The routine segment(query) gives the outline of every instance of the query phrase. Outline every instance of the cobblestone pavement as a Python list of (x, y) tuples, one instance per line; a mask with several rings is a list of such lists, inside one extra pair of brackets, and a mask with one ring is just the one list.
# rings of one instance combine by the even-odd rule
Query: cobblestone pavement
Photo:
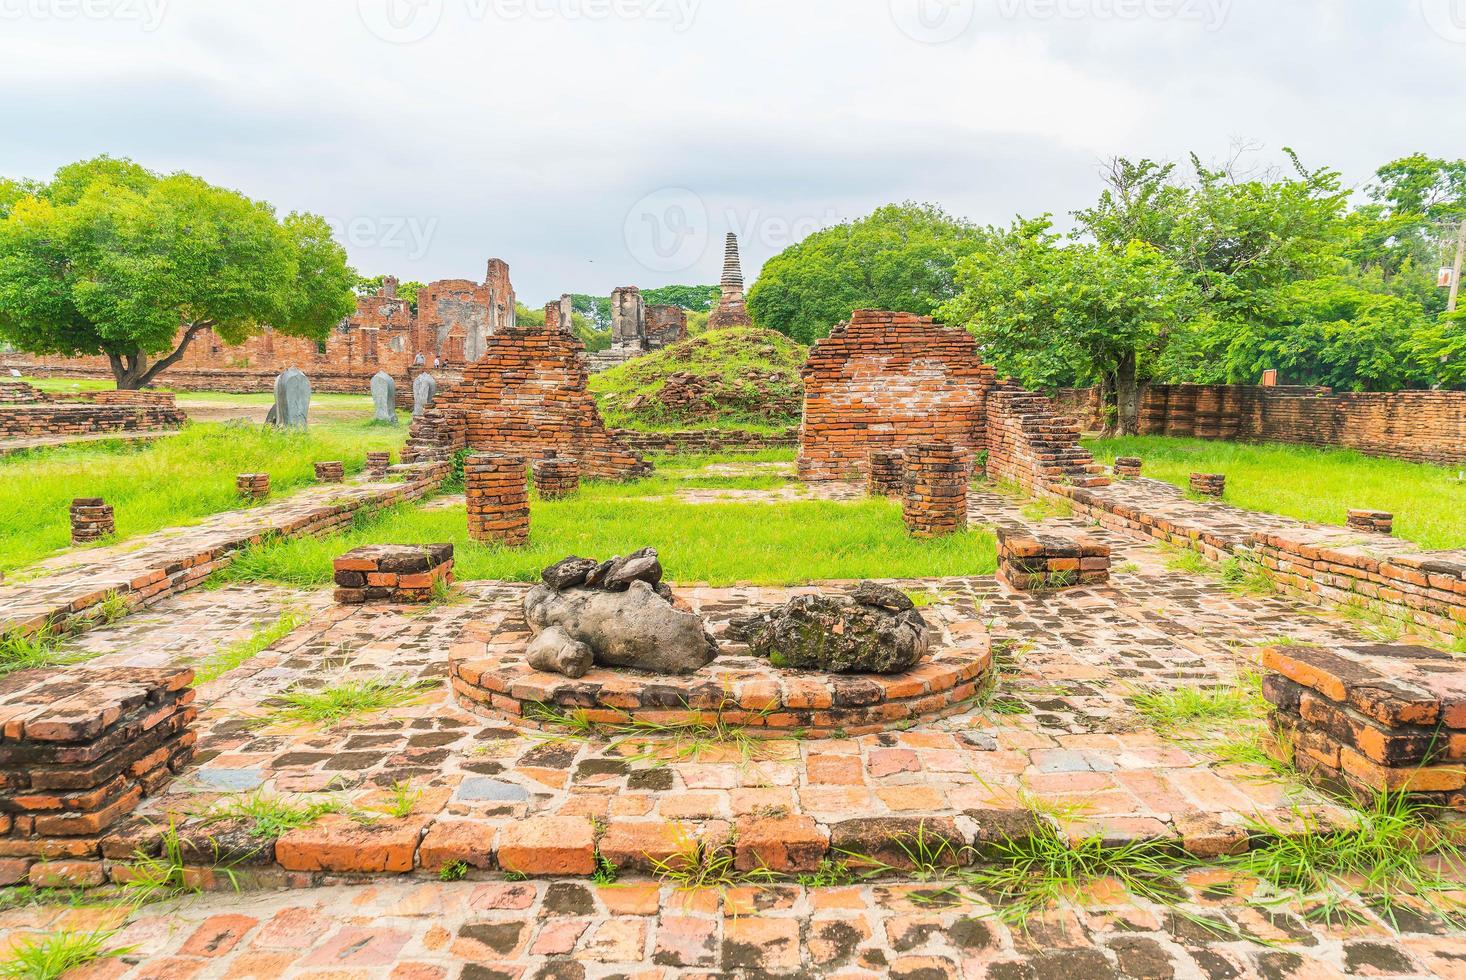
[[(431, 682), (445, 677), (449, 648), (471, 632), (507, 628), (522, 587), (475, 582), (464, 603), (423, 609), (333, 607), (322, 593), (239, 587), (185, 595), (80, 640), (110, 665), (187, 658), (191, 636), (201, 645), (234, 643), (294, 602), (314, 614), (310, 622), (227, 676), (200, 688), (200, 759), (146, 813), (185, 817), (246, 793), (342, 800), (379, 814), (370, 825), (333, 814), (251, 857), (240, 851), (235, 871), (250, 886), (285, 890), (205, 893), (176, 907), (140, 910), (22, 909), (0, 914), (0, 929), (11, 941), (39, 931), (122, 925), (115, 942), (138, 952), (82, 972), (95, 977), (905, 977), (1197, 977), (1466, 976), (1466, 938), (1424, 911), (1387, 923), (1361, 907), (1348, 927), (1325, 925), (1216, 871), (1193, 874), (1182, 906), (1156, 907), (1105, 881), (1021, 931), (1002, 925), (978, 899), (950, 908), (939, 884), (898, 882), (807, 890), (793, 885), (682, 894), (648, 879), (648, 855), (675, 853), (688, 839), (723, 840), (736, 830), (741, 852), (793, 831), (825, 833), (857, 819), (948, 821), (965, 832), (1023, 798), (1059, 811), (1071, 836), (1099, 833), (1112, 841), (1174, 837), (1200, 852), (1230, 848), (1249, 819), (1285, 822), (1298, 806), (1333, 812), (1320, 798), (1151, 731), (1128, 702), (1133, 692), (1234, 682), (1262, 641), (1284, 637), (1327, 644), (1357, 638), (1354, 625), (1277, 598), (1236, 595), (1211, 579), (1169, 571), (1165, 551), (1047, 508), (1042, 514), (993, 493), (974, 494), (973, 519), (1081, 527), (1113, 544), (1117, 571), (1110, 586), (1037, 596), (1004, 593), (991, 578), (901, 583), (934, 594), (928, 612), (946, 624), (981, 621), (1004, 667), (1001, 710), (984, 704), (952, 718), (862, 738), (772, 742), (749, 755), (719, 746), (701, 754), (649, 756), (627, 745), (530, 733), (460, 708), (441, 685), (416, 702), (324, 729), (258, 725), (279, 693), (378, 674)], [(769, 603), (777, 590), (678, 590), (696, 604)], [(623, 881), (599, 889), (585, 881), (593, 849), (618, 858)], [(417, 794), (406, 818), (380, 813), (394, 785)], [(462, 859), (469, 880), (443, 884), (434, 871)], [(157, 835), (138, 822), (112, 858)], [(513, 864), (537, 879), (509, 882), (498, 868)], [(242, 828), (224, 823), (208, 833), (237, 842)]]

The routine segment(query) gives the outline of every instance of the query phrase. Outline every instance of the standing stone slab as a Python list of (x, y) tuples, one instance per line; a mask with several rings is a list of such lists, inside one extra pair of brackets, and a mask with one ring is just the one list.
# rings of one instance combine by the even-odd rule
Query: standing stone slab
[(371, 379), (371, 389), (374, 405), (374, 422), (396, 426), (398, 422), (396, 412), (396, 384), (394, 379), (384, 371), (380, 371)]
[(421, 416), (437, 394), (438, 384), (432, 375), (424, 373), (419, 375), (413, 383), (414, 406), (412, 414), (414, 418)]
[(275, 383), (275, 403), (265, 421), (278, 427), (306, 429), (312, 392), (311, 386), (305, 374), (296, 368), (291, 368), (278, 376)]

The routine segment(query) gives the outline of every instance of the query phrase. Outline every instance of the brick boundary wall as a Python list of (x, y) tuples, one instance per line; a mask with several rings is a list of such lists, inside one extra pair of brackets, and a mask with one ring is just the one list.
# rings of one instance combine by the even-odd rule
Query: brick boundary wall
[(176, 406), (173, 394), (162, 392), (108, 391), (67, 393), (45, 393), (23, 382), (7, 381), (0, 388), (0, 437), (29, 437), (83, 435), (99, 433), (177, 429), (187, 421), (187, 416)]
[(938, 442), (954, 445), (972, 456), (986, 445), (987, 394), (997, 385), (995, 370), (981, 362), (974, 338), (964, 330), (938, 325), (932, 318), (885, 311), (859, 310), (814, 345), (802, 370), (805, 398), (798, 468), (802, 481), (865, 480), (871, 451)]
[(1102, 486), (1110, 483), (1090, 453), (1079, 444), (1079, 425), (1074, 419), (1058, 414), (1052, 401), (1044, 395), (1019, 388), (1008, 381), (988, 396), (986, 471), (989, 478), (1014, 482), (1029, 491), (1045, 489), (1051, 483), (1090, 487)]
[[(1350, 449), (1369, 455), (1445, 465), (1466, 464), (1466, 391), (1334, 392), (1324, 386), (1149, 385), (1142, 389), (1138, 423), (1139, 434), (1194, 438), (1287, 443)], [(1067, 414), (1077, 415), (1085, 429), (1100, 429), (1098, 389), (1061, 389), (1054, 398)]]
[(561, 331), (530, 328), (512, 330), (485, 338), (486, 348), (483, 357), (465, 368), (463, 382), (439, 391), (429, 410), (413, 422), (403, 459), (442, 458), (464, 447), (475, 451), (512, 453), (535, 459), (552, 450), (579, 459), (585, 476), (607, 479), (628, 479), (651, 473), (651, 465), (616, 440), (606, 428), (587, 386), (587, 375), (580, 358), (585, 347), (572, 336)]
[(782, 433), (769, 434), (744, 430), (696, 430), (649, 432), (627, 429), (615, 429), (610, 433), (616, 441), (634, 452), (667, 454), (741, 452), (757, 452), (766, 450), (797, 447), (799, 443), (798, 428), (792, 428)]

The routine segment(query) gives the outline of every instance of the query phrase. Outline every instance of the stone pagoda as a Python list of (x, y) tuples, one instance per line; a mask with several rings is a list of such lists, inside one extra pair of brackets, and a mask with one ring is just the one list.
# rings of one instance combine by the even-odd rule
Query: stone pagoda
[(721, 298), (717, 308), (710, 317), (707, 325), (709, 329), (752, 326), (752, 321), (747, 311), (737, 236), (730, 232), (726, 239), (724, 269), (721, 282)]

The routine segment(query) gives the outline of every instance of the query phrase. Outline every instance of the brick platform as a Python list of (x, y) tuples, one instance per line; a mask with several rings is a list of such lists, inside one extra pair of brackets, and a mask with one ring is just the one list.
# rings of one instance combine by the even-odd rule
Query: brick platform
[(0, 438), (53, 437), (113, 433), (175, 430), (187, 422), (187, 416), (176, 406), (173, 394), (160, 392), (106, 391), (48, 394), (22, 382), (7, 381), (0, 389)]
[(1137, 457), (1117, 457), (1114, 463), (1113, 472), (1115, 477), (1121, 479), (1138, 479), (1142, 474), (1143, 460)]
[(1110, 580), (1111, 550), (1109, 546), (1087, 535), (1068, 536), (1035, 532), (1027, 528), (1001, 525), (996, 528), (998, 543), (998, 581), (1016, 591), (1046, 591), (1081, 586), (1104, 585)]
[(555, 455), (552, 450), (551, 455), (532, 464), (533, 483), (540, 497), (547, 500), (565, 499), (577, 495), (580, 488), (580, 467), (577, 459)]
[(1272, 707), (1271, 722), (1292, 752), (1296, 766), (1316, 779), (1367, 802), (1382, 791), (1398, 791), (1451, 808), (1466, 810), (1466, 673), (1459, 658), (1424, 647), (1378, 644), (1330, 648), (1303, 645), (1267, 648), (1263, 653), (1262, 665), (1270, 672), (1263, 690)]
[(943, 536), (965, 530), (967, 523), (967, 496), (970, 479), (968, 464), (962, 449), (949, 444), (924, 444), (910, 446), (905, 452), (906, 477), (903, 502), (903, 518), (910, 533), (915, 537), (928, 538)]
[(335, 559), (333, 564), (336, 602), (348, 605), (359, 605), (371, 602), (402, 603), (422, 603), (432, 601), (436, 590), (453, 582), (454, 549), (451, 543), (424, 545), (368, 545), (353, 550)]
[(102, 498), (75, 498), (70, 507), (71, 541), (73, 545), (85, 545), (115, 534), (115, 521), (113, 508), (105, 503)]
[(1347, 524), (1350, 528), (1368, 533), (1374, 533), (1388, 536), (1393, 534), (1393, 517), (1391, 513), (1371, 510), (1349, 509), (1347, 517)]
[(145, 796), (157, 793), (192, 759), (196, 737), (191, 725), (196, 716), (192, 669), (94, 668), (73, 667), (62, 670), (31, 670), (8, 676), (0, 689), (0, 853), (28, 865), (36, 857), (65, 864), (31, 867), (32, 874), (64, 871), (61, 877), (80, 884), (100, 884), (103, 866), (93, 860), (99, 856), (99, 835), (133, 810)]
[(315, 481), (322, 483), (340, 483), (344, 481), (345, 477), (344, 463), (340, 461), (327, 461), (314, 463)]
[(530, 515), (525, 459), (519, 456), (491, 453), (470, 455), (465, 462), (465, 482), (469, 535), (476, 541), (502, 544), (509, 547), (520, 547), (528, 542)]
[(869, 496), (904, 497), (906, 472), (905, 459), (905, 452), (900, 450), (877, 450), (870, 453), (867, 487)]
[(1219, 498), (1223, 497), (1225, 492), (1225, 475), (1219, 474), (1212, 474), (1192, 473), (1189, 478), (1189, 485), (1192, 492), (1204, 496)]
[(247, 499), (260, 499), (270, 495), (270, 478), (268, 473), (260, 473), (258, 474), (239, 474), (236, 478), (236, 488), (239, 495)]

